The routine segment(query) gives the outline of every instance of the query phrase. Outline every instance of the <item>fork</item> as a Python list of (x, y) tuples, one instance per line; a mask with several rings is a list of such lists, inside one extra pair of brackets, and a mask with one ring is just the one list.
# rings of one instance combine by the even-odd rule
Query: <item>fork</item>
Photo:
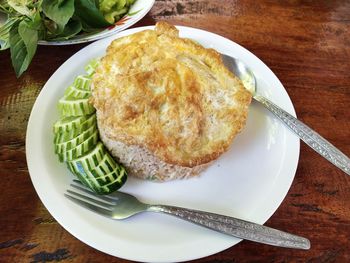
[(310, 241), (305, 238), (275, 229), (261, 225), (236, 218), (218, 214), (178, 207), (165, 205), (152, 205), (141, 202), (135, 197), (129, 194), (118, 191), (108, 195), (102, 196), (95, 193), (81, 184), (77, 179), (70, 186), (79, 192), (73, 191), (68, 189), (64, 195), (72, 201), (96, 213), (109, 218), (122, 220), (142, 212), (158, 212), (178, 217), (182, 219), (231, 236), (256, 242), (281, 247), (300, 249), (306, 250), (310, 248)]

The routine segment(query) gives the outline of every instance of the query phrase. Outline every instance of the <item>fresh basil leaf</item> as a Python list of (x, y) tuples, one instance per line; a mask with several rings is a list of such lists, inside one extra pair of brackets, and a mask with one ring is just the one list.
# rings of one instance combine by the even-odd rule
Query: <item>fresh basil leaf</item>
[(24, 20), (18, 23), (17, 23), (11, 28), (9, 36), (11, 56), (12, 64), (15, 70), (17, 78), (28, 68), (28, 67), (36, 51), (38, 39), (38, 32), (36, 28), (38, 26), (31, 20)]
[(6, 20), (6, 21), (0, 28), (0, 50), (4, 50), (8, 48), (9, 48), (10, 43), (9, 42), (9, 33), (12, 27), (18, 20), (19, 19), (15, 17), (11, 17)]
[(33, 11), (28, 8), (28, 6), (30, 3), (30, 1), (26, 0), (8, 0), (7, 2), (10, 7), (11, 7), (19, 13), (19, 14), (24, 15), (30, 17), (33, 13)]
[(91, 31), (94, 29), (98, 28), (102, 28), (110, 26), (111, 24), (106, 21), (103, 15), (98, 8), (96, 4), (95, 0), (75, 0), (75, 15), (80, 18), (84, 30), (87, 29), (87, 31)]
[(58, 31), (55, 33), (59, 33), (63, 32), (64, 28), (74, 13), (74, 0), (43, 0), (42, 5), (42, 9), (45, 15), (52, 20), (58, 25)]
[(38, 40), (45, 39), (46, 37), (46, 29), (44, 25), (43, 20), (41, 16), (40, 12), (36, 12), (34, 16), (32, 18), (32, 22), (30, 24), (31, 28), (37, 30), (38, 34)]
[(3, 0), (0, 0), (0, 12), (3, 12), (9, 14), (11, 13), (10, 8), (10, 7), (7, 2), (8, 1)]
[(65, 27), (63, 32), (56, 37), (50, 40), (66, 40), (74, 36), (79, 33), (82, 29), (82, 25), (80, 21), (78, 20), (71, 20)]
[(48, 18), (44, 18), (43, 21), (45, 27), (47, 31), (47, 37), (50, 38), (54, 37), (55, 36), (61, 32), (58, 32), (63, 30), (60, 30), (58, 25), (57, 24), (57, 23), (52, 20)]

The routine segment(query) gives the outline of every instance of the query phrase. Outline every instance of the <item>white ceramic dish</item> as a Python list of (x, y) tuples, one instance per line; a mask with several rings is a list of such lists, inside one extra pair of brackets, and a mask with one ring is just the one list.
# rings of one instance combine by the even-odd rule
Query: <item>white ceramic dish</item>
[[(131, 7), (128, 13), (123, 18), (118, 21), (112, 26), (106, 29), (102, 29), (98, 32), (92, 33), (82, 33), (75, 36), (67, 40), (52, 41), (48, 41), (40, 40), (37, 44), (44, 45), (67, 45), (83, 43), (97, 40), (108, 37), (128, 28), (136, 23), (140, 20), (147, 14), (154, 4), (155, 0), (137, 0)], [(6, 16), (5, 14), (0, 12), (0, 25), (5, 22)]]
[[(107, 38), (91, 44), (78, 52), (65, 62), (46, 83), (34, 104), (28, 125), (26, 141), (26, 150), (28, 167), (33, 184), (41, 200), (52, 215), (66, 230), (86, 244), (110, 255), (135, 261), (164, 262), (186, 261), (203, 257), (219, 252), (238, 243), (240, 239), (222, 234), (164, 215), (148, 213), (141, 214), (124, 221), (114, 221), (95, 214), (67, 200), (63, 195), (73, 177), (64, 164), (60, 163), (54, 153), (52, 126), (59, 116), (55, 106), (65, 90), (77, 75), (83, 73), (83, 67), (90, 59), (103, 56), (106, 48), (113, 38), (125, 36), (150, 27), (144, 27), (127, 30), (111, 38)], [(122, 190), (133, 194), (144, 201), (175, 205), (233, 216), (263, 224), (276, 210), (284, 198), (293, 180), (299, 158), (299, 139), (265, 109), (253, 103), (250, 110), (246, 128), (234, 141), (229, 151), (224, 154), (200, 177), (187, 180), (164, 183), (157, 183), (135, 179), (130, 177)], [(190, 37), (205, 46), (214, 48), (223, 53), (238, 57), (249, 65), (255, 71), (259, 91), (264, 95), (295, 116), (295, 111), (288, 95), (279, 80), (269, 68), (252, 53), (235, 43), (218, 35), (201, 30), (185, 27), (179, 27), (181, 37)]]

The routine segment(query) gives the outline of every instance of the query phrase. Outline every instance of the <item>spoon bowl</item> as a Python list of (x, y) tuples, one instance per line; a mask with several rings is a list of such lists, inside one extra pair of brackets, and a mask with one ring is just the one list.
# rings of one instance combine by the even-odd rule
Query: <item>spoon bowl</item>
[(242, 81), (245, 88), (250, 91), (253, 96), (256, 92), (256, 80), (254, 74), (247, 65), (240, 60), (224, 54), (221, 54), (224, 65), (232, 72)]
[(301, 139), (314, 150), (322, 156), (350, 176), (350, 159), (343, 153), (333, 145), (315, 131), (305, 124), (278, 106), (266, 98), (257, 93), (257, 86), (256, 79), (253, 72), (245, 63), (238, 59), (225, 54), (221, 54), (224, 65), (240, 79), (245, 87), (252, 95), (254, 100), (258, 102), (264, 106), (276, 116)]

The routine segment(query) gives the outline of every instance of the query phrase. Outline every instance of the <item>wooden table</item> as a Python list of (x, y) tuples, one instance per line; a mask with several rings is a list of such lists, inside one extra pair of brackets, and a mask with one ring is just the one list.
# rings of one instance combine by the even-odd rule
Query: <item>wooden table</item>
[[(174, 24), (195, 27), (211, 31), (233, 40), (251, 51), (268, 65), (280, 79), (292, 99), (299, 119), (308, 124), (342, 150), (345, 154), (350, 155), (350, 1), (269, 1), (203, 0), (199, 1), (179, 0), (161, 0), (156, 2), (149, 14), (135, 26), (151, 25), (160, 20), (165, 20)], [(84, 244), (71, 235), (56, 222), (41, 203), (33, 187), (28, 173), (25, 154), (25, 138), (27, 121), (34, 101), (46, 81), (63, 62), (86, 45), (39, 47), (30, 68), (20, 79), (16, 79), (11, 65), (9, 51), (0, 52), (0, 171), (1, 175), (0, 192), (0, 262), (128, 262), (102, 253)], [(281, 206), (266, 224), (273, 227), (295, 233), (310, 238), (313, 247), (308, 251), (300, 251), (280, 248), (244, 241), (233, 247), (215, 255), (196, 261), (200, 262), (350, 262), (350, 177), (332, 165), (302, 143), (299, 163), (294, 182)]]

